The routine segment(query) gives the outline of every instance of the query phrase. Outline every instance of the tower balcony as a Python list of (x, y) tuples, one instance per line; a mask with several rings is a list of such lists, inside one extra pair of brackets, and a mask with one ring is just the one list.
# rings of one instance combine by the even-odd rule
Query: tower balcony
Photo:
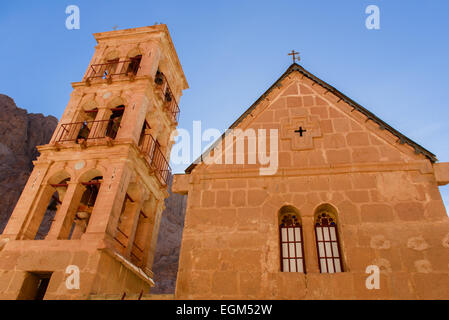
[(149, 164), (155, 171), (155, 173), (162, 185), (167, 186), (171, 172), (171, 168), (163, 153), (159, 144), (153, 137), (150, 133), (143, 135), (141, 140), (140, 149), (145, 156)]
[(108, 120), (86, 121), (62, 124), (59, 128), (53, 142), (54, 143), (73, 142), (81, 144), (85, 143), (87, 140), (106, 139), (106, 138), (115, 139), (115, 138), (120, 127), (120, 123), (114, 119), (110, 119)]
[(108, 62), (100, 64), (92, 64), (86, 78), (86, 82), (89, 83), (92, 81), (102, 79), (111, 82), (113, 77), (126, 76), (130, 77), (132, 79), (136, 76), (140, 67), (141, 57), (142, 56), (138, 56), (127, 60), (120, 61), (119, 59), (109, 60)]
[[(108, 120), (88, 121), (62, 124), (59, 128), (52, 144), (63, 144), (68, 142), (80, 144), (82, 146), (86, 147), (88, 141), (94, 140), (95, 141), (105, 140), (109, 145), (116, 137), (120, 126), (119, 122), (115, 121), (117, 118)], [(149, 165), (154, 171), (161, 185), (166, 186), (168, 182), (171, 172), (171, 168), (163, 153), (159, 144), (153, 137), (151, 134), (147, 133), (142, 136), (139, 146), (140, 151), (145, 155), (145, 158)]]
[(155, 82), (164, 102), (164, 108), (168, 113), (171, 119), (174, 123), (178, 123), (179, 119), (180, 111), (178, 104), (165, 76), (162, 72), (158, 71), (155, 78)]

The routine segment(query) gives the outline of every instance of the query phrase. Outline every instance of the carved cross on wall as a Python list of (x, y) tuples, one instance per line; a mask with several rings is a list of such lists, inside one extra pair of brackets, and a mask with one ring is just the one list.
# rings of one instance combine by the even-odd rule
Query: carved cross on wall
[(316, 115), (305, 115), (301, 116), (288, 117), (280, 119), (281, 123), (281, 136), (280, 134), (282, 140), (291, 140), (291, 150), (298, 151), (314, 149), (314, 140), (322, 136), (320, 125), (320, 118)]
[(298, 129), (300, 130), (296, 130), (295, 133), (299, 133), (301, 138), (302, 136), (303, 138), (303, 134), (306, 132), (308, 131), (304, 129), (303, 130), (302, 126)]

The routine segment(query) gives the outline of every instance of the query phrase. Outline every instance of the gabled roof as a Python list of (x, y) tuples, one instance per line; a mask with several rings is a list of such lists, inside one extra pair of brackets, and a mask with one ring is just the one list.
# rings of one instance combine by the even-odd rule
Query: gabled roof
[[(398, 143), (411, 145), (417, 154), (422, 154), (428, 158), (433, 163), (438, 160), (435, 155), (420, 145), (404, 135), (386, 123), (378, 117), (341, 92), (322, 80), (318, 78), (298, 64), (293, 63), (279, 79), (256, 101), (231, 125), (229, 129), (233, 129), (237, 127), (258, 105), (261, 102), (269, 95), (272, 90), (281, 86), (281, 82), (293, 72), (298, 72), (305, 76), (336, 96), (341, 100), (345, 102), (358, 111), (365, 115), (370, 120), (378, 124), (382, 130), (387, 130), (397, 137), (398, 137)], [(184, 171), (188, 174), (190, 174), (204, 155), (211, 151), (216, 145), (216, 142), (210, 147)], [(223, 139), (226, 134), (225, 132), (222, 136)]]

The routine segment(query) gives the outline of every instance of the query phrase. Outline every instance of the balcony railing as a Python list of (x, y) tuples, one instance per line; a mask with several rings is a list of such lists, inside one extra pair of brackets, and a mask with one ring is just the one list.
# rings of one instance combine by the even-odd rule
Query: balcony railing
[(88, 121), (62, 124), (58, 130), (54, 142), (78, 142), (79, 139), (89, 140), (98, 139), (102, 139), (108, 137), (114, 140), (120, 127), (120, 122), (114, 119), (109, 120)]
[[(115, 139), (121, 123), (111, 120), (88, 121), (64, 124), (61, 125), (58, 130), (54, 140), (51, 142), (55, 143), (74, 142), (79, 143), (83, 140), (87, 141), (89, 140), (102, 139), (106, 138)], [(155, 173), (162, 185), (167, 185), (168, 183), (171, 172), (171, 168), (162, 151), (157, 141), (153, 138), (151, 134), (145, 134), (141, 140), (139, 148), (146, 156), (150, 166), (155, 169)]]
[(159, 145), (155, 139), (153, 138), (151, 134), (145, 134), (142, 140), (140, 147), (141, 151), (148, 157), (148, 161), (150, 165), (155, 171), (156, 175), (161, 183), (164, 185), (168, 184), (171, 171), (170, 165), (169, 164), (161, 150)]
[(99, 79), (107, 79), (113, 76), (124, 75), (136, 75), (140, 66), (140, 58), (130, 58), (132, 59), (122, 61), (116, 60), (110, 61), (106, 63), (98, 64), (92, 64), (86, 80)]
[(180, 110), (177, 102), (176, 101), (171, 89), (165, 76), (162, 72), (158, 71), (155, 78), (155, 83), (158, 85), (162, 92), (165, 103), (164, 108), (167, 108), (166, 109), (170, 115), (171, 119), (176, 123), (178, 122), (179, 118)]

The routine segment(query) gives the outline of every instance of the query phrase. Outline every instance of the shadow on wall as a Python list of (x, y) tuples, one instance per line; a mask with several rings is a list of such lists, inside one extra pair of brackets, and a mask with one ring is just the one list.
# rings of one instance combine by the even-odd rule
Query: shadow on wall
[(154, 262), (152, 270), (154, 273), (154, 279), (156, 286), (151, 290), (151, 294), (171, 294), (175, 292), (177, 274), (181, 243), (185, 217), (187, 201), (187, 196), (172, 193), (171, 188), (173, 177), (171, 177), (169, 183), (169, 189), (170, 195), (165, 201), (166, 208), (162, 216), (158, 238)]

